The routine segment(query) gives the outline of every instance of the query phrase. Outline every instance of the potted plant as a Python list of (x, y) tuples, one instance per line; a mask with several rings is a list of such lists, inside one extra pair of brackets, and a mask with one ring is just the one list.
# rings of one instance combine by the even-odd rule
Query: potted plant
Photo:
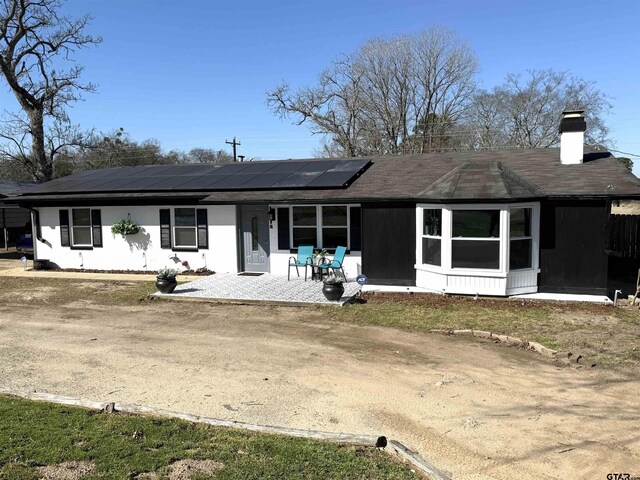
[(343, 287), (344, 280), (341, 276), (336, 274), (335, 271), (332, 271), (323, 278), (323, 286), (322, 290), (324, 295), (327, 300), (334, 301), (339, 301), (344, 293), (344, 285)]
[(155, 285), (158, 290), (162, 293), (168, 294), (173, 292), (177, 285), (176, 276), (178, 272), (177, 270), (168, 268), (161, 268), (158, 272)]
[(324, 263), (325, 260), (328, 254), (328, 252), (325, 248), (321, 250), (314, 250), (313, 257), (313, 263), (317, 265), (320, 264)]
[(135, 234), (139, 232), (139, 226), (129, 218), (127, 219), (122, 219), (116, 222), (112, 225), (111, 230), (112, 234), (117, 235), (122, 235), (123, 237), (127, 235), (131, 235)]

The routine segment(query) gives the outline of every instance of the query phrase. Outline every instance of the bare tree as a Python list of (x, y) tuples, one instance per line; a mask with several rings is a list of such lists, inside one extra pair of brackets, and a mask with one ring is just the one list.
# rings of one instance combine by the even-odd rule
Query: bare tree
[(297, 124), (309, 123), (311, 131), (325, 136), (324, 151), (335, 155), (354, 156), (373, 154), (394, 154), (414, 152), (435, 151), (442, 149), (442, 139), (454, 125), (460, 121), (474, 90), (478, 62), (469, 47), (451, 32), (442, 28), (433, 28), (415, 36), (399, 36), (388, 39), (374, 39), (367, 42), (356, 52), (332, 63), (320, 76), (317, 85), (294, 91), (285, 83), (268, 92), (267, 103), (280, 118), (293, 117)]
[(185, 156), (183, 162), (192, 163), (229, 163), (234, 161), (233, 156), (224, 150), (216, 150), (204, 148), (192, 148)]
[(468, 116), (467, 125), (472, 134), (470, 140), (472, 148), (492, 149), (497, 148), (546, 148), (558, 145), (560, 139), (558, 128), (562, 111), (569, 109), (584, 109), (587, 120), (586, 141), (595, 144), (605, 144), (609, 141), (607, 128), (603, 116), (611, 107), (607, 97), (603, 92), (595, 88), (595, 84), (564, 72), (558, 72), (551, 70), (530, 70), (524, 75), (509, 74), (504, 83), (489, 92), (483, 91), (476, 95)]
[[(88, 15), (74, 20), (59, 14), (63, 0), (0, 0), (0, 70), (1, 76), (14, 94), (27, 118), (31, 146), (30, 153), (22, 152), (22, 159), (36, 181), (46, 181), (53, 177), (53, 161), (51, 156), (47, 155), (46, 118), (49, 118), (61, 128), (65, 124), (69, 125), (65, 107), (79, 99), (82, 92), (94, 92), (95, 86), (90, 83), (82, 83), (80, 79), (83, 67), (73, 63), (71, 57), (75, 50), (98, 43), (102, 40), (83, 33), (89, 21)], [(25, 137), (20, 136), (18, 141), (23, 142)]]
[[(40, 164), (31, 154), (32, 144), (30, 132), (30, 123), (24, 114), (7, 113), (0, 123), (0, 162), (9, 162), (10, 170), (20, 169), (21, 173), (14, 172), (11, 176), (19, 176), (25, 180), (33, 180), (37, 178)], [(47, 163), (53, 165), (57, 155), (70, 147), (78, 147), (84, 144), (92, 133), (82, 131), (79, 125), (75, 125), (66, 120), (60, 119), (56, 119), (44, 126), (44, 152)]]

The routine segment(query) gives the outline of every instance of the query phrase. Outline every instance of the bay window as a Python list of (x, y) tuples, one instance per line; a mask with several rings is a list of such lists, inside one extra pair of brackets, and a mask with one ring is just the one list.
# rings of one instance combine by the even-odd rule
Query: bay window
[(417, 258), (416, 267), (423, 267), (430, 271), (447, 272), (456, 275), (482, 275), (483, 269), (489, 277), (503, 275), (513, 270), (529, 270), (538, 268), (537, 241), (538, 236), (539, 208), (538, 204), (514, 205), (490, 205), (435, 204), (431, 205), (419, 205), (417, 213)]
[(536, 202), (529, 203), (497, 204), (488, 203), (484, 204), (418, 204), (416, 214), (416, 287), (445, 293), (478, 295), (482, 294), (504, 296), (534, 293), (538, 292), (540, 216), (540, 204)]

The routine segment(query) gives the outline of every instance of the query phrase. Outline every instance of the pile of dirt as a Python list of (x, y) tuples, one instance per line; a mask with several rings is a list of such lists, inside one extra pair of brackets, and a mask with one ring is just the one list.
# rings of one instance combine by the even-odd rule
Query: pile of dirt
[(39, 480), (79, 480), (95, 473), (95, 466), (92, 462), (80, 461), (70, 461), (57, 464), (38, 467)]
[[(179, 460), (170, 465), (168, 472), (168, 480), (189, 480), (195, 475), (211, 475), (218, 470), (222, 469), (224, 466), (222, 463), (211, 460)], [(156, 480), (161, 477), (155, 472), (148, 472), (140, 475), (136, 476), (136, 480)]]

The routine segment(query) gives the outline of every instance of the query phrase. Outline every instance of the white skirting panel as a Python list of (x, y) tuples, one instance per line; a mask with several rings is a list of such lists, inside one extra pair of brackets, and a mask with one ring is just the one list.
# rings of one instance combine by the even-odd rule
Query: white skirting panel
[(446, 291), (447, 283), (447, 277), (441, 273), (417, 269), (416, 274), (416, 286), (419, 287), (428, 289), (433, 291), (444, 292)]
[(506, 278), (502, 277), (490, 277), (463, 275), (447, 275), (447, 285), (446, 292), (450, 293), (478, 295), (505, 295), (506, 289)]
[(416, 268), (416, 283), (417, 287), (450, 294), (505, 296), (537, 292), (537, 270), (516, 271), (510, 272), (505, 275), (472, 275), (466, 272), (465, 274), (446, 272), (440, 272)]
[(518, 271), (509, 272), (507, 278), (507, 295), (513, 295), (529, 293), (537, 293), (537, 284), (538, 270), (522, 270)]

